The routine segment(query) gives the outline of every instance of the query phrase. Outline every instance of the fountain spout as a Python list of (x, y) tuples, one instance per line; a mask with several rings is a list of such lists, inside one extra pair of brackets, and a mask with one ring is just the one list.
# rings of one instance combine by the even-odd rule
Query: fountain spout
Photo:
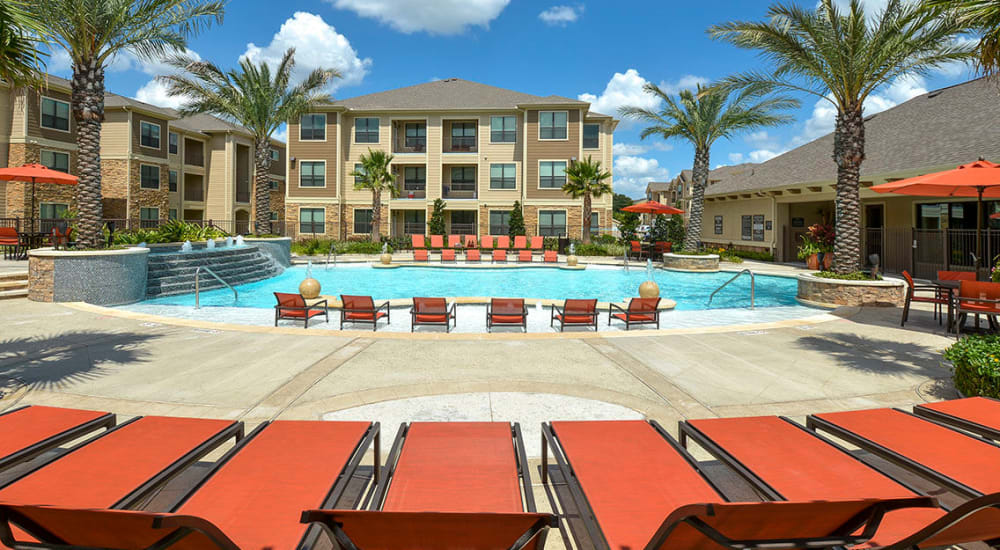
[(184, 253), (188, 253), (192, 251), (192, 246), (190, 240), (185, 240), (181, 247), (181, 252)]
[(216, 245), (215, 240), (210, 238), (206, 240), (206, 249), (210, 249), (208, 250), (214, 249)]

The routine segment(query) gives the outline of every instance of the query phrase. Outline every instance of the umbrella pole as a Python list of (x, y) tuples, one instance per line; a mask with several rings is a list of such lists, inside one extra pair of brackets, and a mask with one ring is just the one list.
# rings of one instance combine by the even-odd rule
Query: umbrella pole
[(980, 266), (979, 266), (981, 255), (982, 233), (982, 212), (983, 202), (982, 200), (984, 191), (984, 187), (978, 187), (977, 219), (976, 263), (975, 267), (976, 275), (978, 280)]
[(31, 190), (30, 219), (30, 223), (29, 232), (35, 232), (35, 218), (34, 214), (35, 200), (35, 189), (36, 185), (34, 179), (32, 179), (31, 186)]

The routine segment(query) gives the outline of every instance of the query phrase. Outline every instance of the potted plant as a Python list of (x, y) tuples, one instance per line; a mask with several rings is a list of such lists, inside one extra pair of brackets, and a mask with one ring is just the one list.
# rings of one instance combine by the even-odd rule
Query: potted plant
[(828, 270), (831, 266), (833, 257), (832, 253), (835, 236), (832, 226), (823, 224), (814, 224), (808, 228), (808, 233), (801, 236), (803, 242), (798, 248), (797, 258), (806, 262), (808, 269), (815, 270)]

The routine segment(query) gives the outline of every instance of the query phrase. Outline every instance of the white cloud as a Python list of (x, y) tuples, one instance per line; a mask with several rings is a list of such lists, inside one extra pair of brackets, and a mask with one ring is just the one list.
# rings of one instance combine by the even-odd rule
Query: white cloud
[(171, 108), (179, 108), (187, 102), (187, 96), (172, 96), (168, 94), (166, 85), (156, 80), (151, 80), (138, 89), (135, 95), (135, 99), (150, 104), (162, 107)]
[(370, 58), (361, 59), (345, 36), (338, 33), (334, 27), (326, 23), (320, 15), (304, 12), (296, 12), (293, 16), (285, 21), (267, 46), (262, 47), (250, 42), (242, 57), (258, 63), (264, 60), (273, 66), (279, 62), (288, 48), (296, 47), (294, 79), (301, 79), (316, 68), (328, 68), (335, 69), (341, 74), (341, 78), (332, 79), (327, 90), (332, 92), (340, 87), (361, 83), (372, 63)]
[(696, 90), (698, 85), (706, 86), (709, 82), (709, 79), (695, 75), (685, 75), (676, 81), (672, 82), (667, 81), (663, 81), (658, 85), (663, 91), (669, 94), (676, 94), (683, 90)]
[(634, 106), (649, 109), (655, 109), (660, 105), (660, 101), (655, 97), (642, 91), (647, 81), (634, 69), (629, 69), (624, 73), (615, 73), (606, 86), (600, 96), (588, 93), (578, 95), (579, 100), (591, 103), (591, 110), (601, 113), (616, 116), (620, 107), (627, 106)]
[(549, 25), (556, 26), (565, 26), (573, 22), (577, 21), (584, 11), (584, 5), (572, 6), (561, 5), (551, 7), (539, 13), (538, 17), (544, 22)]
[(272, 134), (272, 138), (273, 138), (286, 143), (288, 142), (287, 125), (283, 124)]
[(423, 31), (433, 34), (458, 34), (464, 32), (470, 26), (488, 27), (489, 23), (498, 16), (511, 0), (326, 0), (338, 8), (352, 11), (363, 17), (373, 18), (403, 33), (410, 33)]
[(669, 177), (669, 170), (659, 165), (658, 159), (626, 155), (616, 157), (614, 163), (614, 185), (616, 193), (622, 193), (632, 197), (638, 197), (644, 195), (647, 184), (651, 181), (667, 181)]
[[(730, 164), (739, 164), (743, 162), (745, 157), (742, 153), (729, 153), (728, 157)], [(719, 166), (724, 166), (723, 164)]]
[(621, 142), (613, 144), (613, 153), (616, 155), (623, 155), (634, 156), (644, 154), (651, 150), (664, 151), (669, 151), (673, 150), (673, 145), (663, 140), (657, 140), (639, 144), (633, 144)]

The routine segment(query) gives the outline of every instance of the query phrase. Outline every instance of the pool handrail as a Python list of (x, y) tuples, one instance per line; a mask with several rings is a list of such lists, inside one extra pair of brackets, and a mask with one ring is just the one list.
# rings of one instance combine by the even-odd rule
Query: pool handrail
[(706, 305), (710, 305), (715, 295), (720, 291), (745, 273), (749, 274), (751, 279), (750, 300), (750, 309), (755, 309), (755, 275), (749, 268), (745, 268), (738, 273), (712, 292)]
[(204, 266), (200, 266), (196, 268), (195, 275), (195, 308), (200, 310), (200, 272), (203, 270), (220, 282), (234, 293), (234, 303), (238, 302), (238, 294), (237, 290), (208, 267)]

